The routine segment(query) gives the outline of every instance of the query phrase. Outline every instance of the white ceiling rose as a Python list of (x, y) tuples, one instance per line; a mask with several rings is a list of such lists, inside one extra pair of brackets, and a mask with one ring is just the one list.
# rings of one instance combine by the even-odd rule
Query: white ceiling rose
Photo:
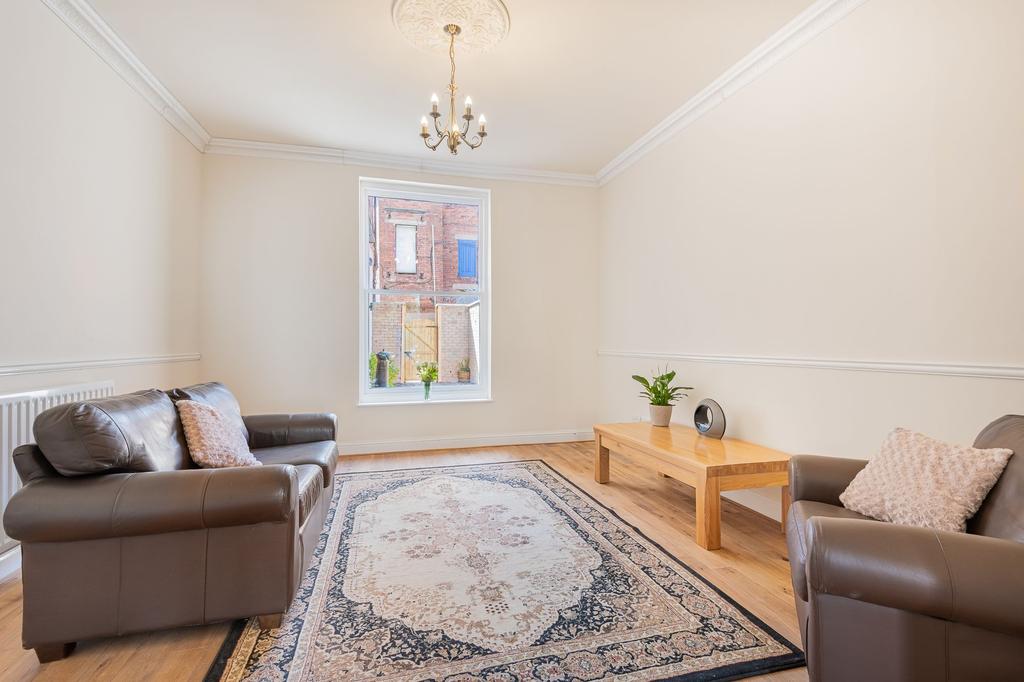
[(428, 52), (447, 53), (449, 46), (449, 36), (444, 29), (447, 24), (454, 24), (462, 28), (458, 40), (460, 53), (480, 53), (488, 51), (504, 39), (510, 30), (510, 17), (505, 4), (500, 0), (393, 0), (392, 17), (395, 25), (403, 36), (414, 46)]

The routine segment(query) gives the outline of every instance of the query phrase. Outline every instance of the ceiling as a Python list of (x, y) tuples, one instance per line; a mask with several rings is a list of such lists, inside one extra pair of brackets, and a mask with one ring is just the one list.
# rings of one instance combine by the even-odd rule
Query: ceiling
[[(93, 8), (213, 137), (337, 148), (433, 159), (448, 152), (427, 150), (418, 136), (420, 116), (428, 112), (431, 93), (444, 94), (448, 76), (447, 55), (422, 52), (408, 44), (391, 22), (391, 0), (90, 0)], [(503, 166), (592, 175), (809, 5), (811, 0), (506, 0), (512, 27), (505, 41), (486, 54), (457, 56), (460, 96), (472, 95), (476, 112), (487, 114), (489, 135), (482, 149), (461, 151), (458, 159)]]

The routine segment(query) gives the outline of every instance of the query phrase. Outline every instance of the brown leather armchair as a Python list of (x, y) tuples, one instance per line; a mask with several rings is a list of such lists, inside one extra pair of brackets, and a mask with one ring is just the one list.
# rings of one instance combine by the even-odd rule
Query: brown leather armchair
[(810, 678), (814, 681), (967, 681), (1020, 679), (1024, 668), (1024, 416), (1003, 416), (985, 428), (974, 442), (978, 448), (1005, 447), (1015, 452), (1000, 479), (968, 526), (967, 533), (940, 532), (870, 520), (841, 506), (839, 496), (866, 461), (810, 456), (792, 457), (790, 464), (790, 485), (793, 502), (787, 520), (787, 538), (795, 598)]
[[(21, 542), (24, 597), (22, 646), (35, 649), (41, 663), (67, 655), (78, 640), (256, 616), (264, 628), (277, 627), (291, 602), (318, 541), (333, 495), (337, 456), (335, 415), (269, 415), (241, 417), (234, 397), (221, 384), (204, 384), (166, 393), (156, 390), (60, 406), (41, 414), (34, 425), (37, 444), (18, 447), (13, 459), (25, 487), (13, 496), (3, 517), (7, 534)], [(190, 460), (172, 397), (206, 401), (229, 413), (247, 433), (254, 454), (265, 466), (198, 470)]]

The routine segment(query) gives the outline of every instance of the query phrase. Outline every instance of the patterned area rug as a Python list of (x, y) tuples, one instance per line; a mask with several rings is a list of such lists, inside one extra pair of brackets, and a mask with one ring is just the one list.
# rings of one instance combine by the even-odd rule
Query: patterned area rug
[(802, 665), (805, 659), (798, 649), (702, 578), (541, 461), (340, 474), (335, 502), (311, 565), (281, 629), (261, 634), (254, 619), (235, 626), (206, 678), (210, 680), (347, 680), (516, 682), (530, 680), (726, 680)]

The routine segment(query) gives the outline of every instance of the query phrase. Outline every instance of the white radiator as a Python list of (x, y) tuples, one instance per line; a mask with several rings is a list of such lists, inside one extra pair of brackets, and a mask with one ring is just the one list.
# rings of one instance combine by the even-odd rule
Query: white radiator
[[(38, 414), (51, 407), (61, 404), (114, 395), (114, 381), (103, 381), (94, 383), (80, 384), (0, 396), (0, 513), (2, 513), (11, 497), (19, 488), (21, 484), (13, 463), (12, 454), (15, 448), (21, 445), (34, 442), (32, 431), (33, 422)], [(18, 544), (6, 535), (0, 527), (0, 555)]]

